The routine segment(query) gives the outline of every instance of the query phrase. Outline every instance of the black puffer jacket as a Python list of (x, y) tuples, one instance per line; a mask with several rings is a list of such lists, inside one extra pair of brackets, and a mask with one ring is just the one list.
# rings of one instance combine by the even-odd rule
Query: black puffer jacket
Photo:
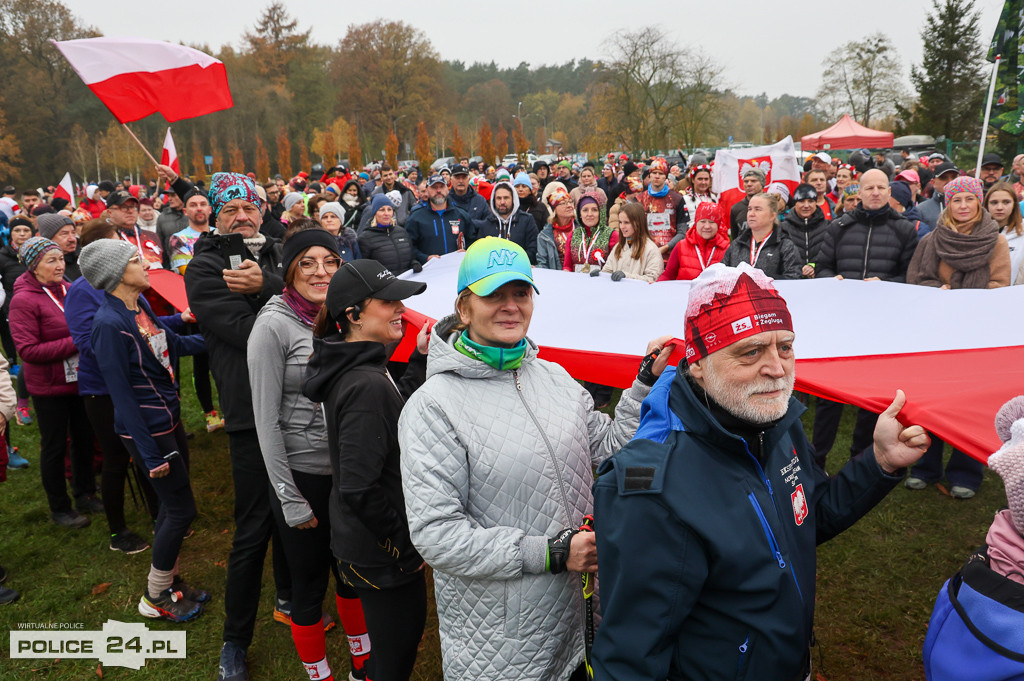
[(816, 263), (816, 278), (841, 275), (845, 278), (862, 279), (877, 277), (883, 281), (906, 282), (906, 273), (917, 244), (918, 239), (914, 224), (904, 219), (889, 206), (876, 211), (868, 211), (859, 205), (856, 209), (833, 221), (826, 230)]
[(414, 254), (412, 242), (404, 228), (394, 225), (385, 228), (373, 225), (368, 227), (360, 234), (358, 239), (359, 247), (362, 258), (376, 260), (396, 274), (410, 269), (414, 260)]
[(13, 296), (13, 292), (14, 282), (28, 269), (18, 260), (18, 254), (9, 243), (0, 248), (0, 279), (6, 295), (4, 310), (8, 308), (10, 301)]
[[(785, 280), (801, 278), (802, 263), (796, 248), (789, 239), (781, 235), (780, 230), (777, 225), (760, 248), (754, 267), (761, 270), (769, 277)], [(724, 255), (722, 263), (731, 267), (736, 267), (742, 262), (750, 262), (752, 231), (744, 224), (739, 235), (731, 244)]]
[(815, 264), (829, 222), (825, 220), (821, 207), (817, 207), (812, 215), (806, 219), (799, 217), (794, 210), (789, 212), (782, 224), (782, 234), (793, 243), (800, 257), (801, 264)]
[(246, 250), (246, 259), (256, 260), (263, 272), (263, 288), (258, 294), (248, 295), (230, 291), (223, 279), (223, 270), (229, 267), (225, 249), (228, 243), (225, 237), (211, 231), (200, 236), (194, 247), (194, 255), (186, 271), (184, 280), (190, 306), (205, 340), (210, 358), (211, 371), (217, 386), (227, 432), (238, 432), (255, 428), (247, 361), (247, 342), (257, 315), (262, 307), (273, 296), (281, 293), (284, 286), (281, 269), (281, 244), (268, 236), (256, 259)]

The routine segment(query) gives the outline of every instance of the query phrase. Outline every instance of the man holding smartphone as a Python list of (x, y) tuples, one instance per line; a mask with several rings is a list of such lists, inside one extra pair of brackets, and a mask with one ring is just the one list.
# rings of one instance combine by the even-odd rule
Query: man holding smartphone
[[(280, 241), (260, 233), (262, 200), (252, 179), (238, 173), (214, 173), (208, 197), (216, 230), (204, 234), (195, 241), (194, 254), (184, 275), (189, 304), (207, 343), (211, 369), (218, 388), (229, 443), (235, 494), (235, 532), (229, 560), (225, 598), (226, 616), (218, 679), (225, 681), (248, 679), (245, 659), (253, 634), (260, 595), (264, 556), (274, 528), (268, 479), (255, 427), (245, 347), (257, 315), (267, 300), (283, 291), (282, 255)], [(278, 600), (290, 600), (291, 580), (284, 560), (274, 557)]]

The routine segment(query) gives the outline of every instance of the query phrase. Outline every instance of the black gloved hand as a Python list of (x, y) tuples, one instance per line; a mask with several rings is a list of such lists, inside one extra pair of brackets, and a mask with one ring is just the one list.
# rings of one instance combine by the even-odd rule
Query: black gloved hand
[(590, 277), (598, 277), (600, 274), (600, 269), (591, 269), (590, 273), (589, 274)]
[(625, 273), (620, 270), (612, 273), (611, 277), (612, 281), (616, 282), (620, 281), (625, 277)]
[(649, 387), (653, 387), (656, 382), (658, 377), (654, 376), (652, 372), (652, 366), (659, 355), (659, 351), (654, 351), (643, 358), (638, 371), (637, 378), (641, 383)]
[(417, 261), (411, 261), (411, 267), (414, 273), (421, 273), (423, 268), (422, 264)]
[(550, 573), (557, 574), (565, 571), (571, 542), (572, 538), (579, 530), (571, 528), (566, 528), (558, 533), (555, 537), (549, 539), (548, 546), (548, 565)]

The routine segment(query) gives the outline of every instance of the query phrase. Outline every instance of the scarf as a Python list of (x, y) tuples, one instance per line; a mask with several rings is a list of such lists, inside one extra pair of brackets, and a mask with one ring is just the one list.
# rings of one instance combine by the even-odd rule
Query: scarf
[(478, 360), (495, 369), (502, 371), (518, 369), (521, 365), (526, 352), (527, 344), (524, 338), (512, 348), (503, 348), (478, 344), (470, 339), (467, 331), (463, 331), (456, 339), (454, 346), (459, 352), (468, 357)]
[(581, 224), (572, 230), (571, 245), (571, 253), (574, 264), (585, 264), (584, 259), (587, 254), (587, 247), (594, 241), (587, 260), (590, 264), (604, 265), (603, 261), (599, 263), (595, 257), (595, 252), (600, 251), (606, 260), (609, 253), (609, 240), (613, 231), (607, 224), (607, 214), (605, 206), (600, 206), (599, 213), (599, 221), (595, 228), (597, 235), (595, 241), (595, 233)]
[(309, 328), (313, 327), (314, 321), (322, 306), (321, 304), (314, 303), (304, 298), (289, 286), (285, 286), (282, 296), (283, 301), (295, 312), (301, 322)]
[(246, 246), (250, 251), (254, 258), (258, 258), (261, 251), (266, 242), (266, 236), (260, 232), (256, 232), (256, 234), (252, 237), (244, 239), (244, 242)]
[(553, 237), (559, 256), (559, 263), (564, 261), (566, 246), (574, 229), (574, 220), (567, 225), (560, 225), (556, 222), (552, 222), (553, 232)]
[(359, 205), (360, 201), (359, 197), (345, 193), (342, 198), (343, 202), (350, 207), (355, 207)]
[[(998, 225), (986, 212), (969, 235), (954, 231), (942, 218), (929, 237), (921, 241), (915, 253), (916, 266), (913, 278), (918, 284), (940, 286), (939, 263), (944, 262), (953, 269), (949, 283), (950, 289), (986, 289), (990, 281), (990, 261), (999, 233)], [(912, 279), (910, 270), (907, 279)]]
[(667, 195), (669, 191), (669, 183), (666, 181), (661, 190), (656, 191), (650, 186), (648, 186), (647, 190), (650, 196), (654, 198), (659, 198), (663, 197)]

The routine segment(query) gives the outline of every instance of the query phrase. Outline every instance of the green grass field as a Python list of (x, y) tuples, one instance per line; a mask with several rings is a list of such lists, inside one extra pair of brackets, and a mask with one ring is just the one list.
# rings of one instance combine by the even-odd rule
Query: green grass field
[[(6, 585), (22, 593), (20, 601), (0, 608), (0, 632), (15, 630), (21, 622), (83, 623), (85, 630), (99, 630), (108, 619), (146, 623), (154, 630), (186, 630), (187, 659), (153, 659), (142, 670), (99, 666), (96, 659), (11, 659), (6, 635), (0, 680), (47, 679), (72, 680), (105, 679), (215, 679), (223, 618), (223, 591), (232, 530), (232, 488), (226, 435), (222, 431), (208, 434), (190, 384), (183, 389), (186, 426), (191, 433), (192, 481), (199, 509), (194, 536), (184, 543), (181, 556), (182, 573), (191, 583), (214, 593), (203, 617), (183, 626), (146, 620), (135, 610), (148, 571), (150, 552), (127, 556), (109, 550), (107, 529), (102, 514), (85, 530), (65, 530), (52, 524), (38, 477), (38, 428), (13, 425), (15, 443), (33, 464), (29, 469), (9, 471), (7, 483), (0, 485), (0, 561), (11, 574)], [(900, 487), (856, 526), (819, 549), (815, 667), (829, 681), (871, 679), (924, 679), (920, 653), (934, 599), (942, 584), (983, 540), (993, 513), (1006, 504), (1000, 479), (987, 471), (984, 484), (973, 501), (956, 501), (931, 487), (916, 493)], [(287, 627), (272, 621), (273, 585), (268, 558), (255, 639), (249, 653), (251, 677), (256, 680), (306, 680)], [(438, 681), (442, 678), (436, 622), (432, 601), (414, 679)], [(347, 672), (347, 644), (339, 627), (328, 634), (328, 656), (339, 679)], [(848, 449), (853, 410), (848, 409), (828, 469), (839, 469)], [(128, 500), (129, 526), (147, 539), (152, 538), (147, 514)], [(184, 361), (181, 376), (191, 376), (190, 360)], [(333, 610), (333, 598), (325, 601)]]

